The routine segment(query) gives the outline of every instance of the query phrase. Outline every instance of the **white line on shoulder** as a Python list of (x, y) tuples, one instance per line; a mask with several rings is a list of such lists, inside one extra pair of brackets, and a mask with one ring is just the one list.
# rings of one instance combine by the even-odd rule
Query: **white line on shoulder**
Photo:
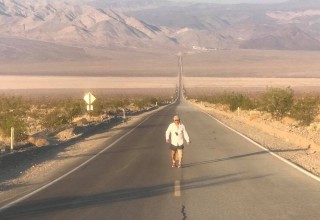
[[(61, 180), (90, 162), (100, 155), (113, 146), (131, 133), (142, 124), (145, 122), (157, 112), (158, 112), (164, 109), (164, 108), (163, 108), (158, 111), (157, 111), (149, 116), (133, 128), (128, 132), (116, 140), (108, 146), (92, 157), (78, 166), (56, 179), (37, 189), (25, 195), (20, 198), (13, 201), (1, 207), (0, 208), (0, 212), (1, 212), (28, 198), (45, 189), (57, 182)], [(169, 105), (165, 107), (165, 108), (174, 104), (175, 103), (173, 103)]]
[(306, 175), (319, 182), (320, 182), (320, 177), (319, 177), (308, 171), (287, 160), (283, 158), (275, 153), (266, 148), (260, 144), (256, 142), (247, 136), (230, 127), (213, 116), (206, 112), (201, 109), (200, 110), (200, 111), (217, 121), (219, 123), (231, 130), (257, 146), (262, 149), (269, 153), (280, 160), (294, 168), (298, 170)]

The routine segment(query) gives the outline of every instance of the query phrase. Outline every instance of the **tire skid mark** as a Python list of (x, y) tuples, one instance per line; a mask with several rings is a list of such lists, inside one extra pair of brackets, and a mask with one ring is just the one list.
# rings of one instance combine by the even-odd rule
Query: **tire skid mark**
[(183, 216), (182, 220), (186, 220), (187, 219), (186, 208), (183, 204), (182, 206), (181, 212), (182, 214), (182, 218)]

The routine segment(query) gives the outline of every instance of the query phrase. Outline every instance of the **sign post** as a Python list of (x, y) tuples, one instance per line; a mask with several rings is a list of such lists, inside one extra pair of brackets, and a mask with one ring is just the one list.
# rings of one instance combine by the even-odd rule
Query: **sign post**
[(93, 93), (88, 92), (90, 93), (86, 93), (84, 97), (84, 99), (87, 104), (87, 111), (93, 111), (93, 102), (97, 99), (91, 94)]
[(89, 112), (93, 111), (93, 102), (97, 99), (92, 95), (93, 94), (89, 92), (85, 94), (84, 99), (87, 104), (87, 110), (89, 113), (89, 119), (91, 122), (91, 113)]
[(14, 127), (11, 127), (11, 151), (15, 150), (14, 149)]
[(123, 110), (123, 119), (126, 119), (126, 114), (125, 109), (121, 109)]

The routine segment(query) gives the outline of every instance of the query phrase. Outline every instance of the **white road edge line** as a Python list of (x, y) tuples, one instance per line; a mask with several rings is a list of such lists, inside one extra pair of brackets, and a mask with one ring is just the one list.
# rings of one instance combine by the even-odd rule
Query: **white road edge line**
[(152, 114), (141, 122), (128, 132), (115, 141), (95, 155), (89, 159), (73, 169), (65, 174), (54, 180), (41, 187), (30, 193), (5, 205), (1, 207), (0, 208), (0, 212), (1, 212), (13, 206), (18, 203), (19, 203), (28, 198), (45, 189), (57, 182), (61, 180), (90, 162), (100, 155), (113, 146), (131, 133), (142, 124), (159, 111), (163, 110), (165, 108), (174, 104), (176, 102), (174, 102), (165, 107), (161, 109), (160, 109)]
[(175, 197), (180, 197), (181, 195), (181, 187), (180, 180), (177, 180), (175, 181), (174, 194)]
[(319, 182), (320, 182), (320, 177), (319, 177), (308, 171), (285, 159), (273, 152), (266, 148), (260, 144), (256, 142), (247, 136), (239, 132), (225, 124), (213, 116), (206, 112), (201, 109), (198, 108), (200, 111), (212, 118), (227, 128), (241, 136), (250, 142), (254, 144), (260, 148), (266, 151), (272, 155), (285, 163), (298, 170), (306, 175)]

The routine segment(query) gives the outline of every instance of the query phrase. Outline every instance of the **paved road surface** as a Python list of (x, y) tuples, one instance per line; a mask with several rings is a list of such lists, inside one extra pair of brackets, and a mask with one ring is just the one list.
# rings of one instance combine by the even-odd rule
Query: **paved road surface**
[[(81, 219), (180, 220), (192, 219), (199, 220), (223, 219), (228, 220), (250, 220), (279, 219), (316, 220), (320, 219), (320, 183), (281, 161), (242, 137), (218, 123), (207, 115), (193, 108), (182, 101), (178, 102), (156, 113), (119, 142), (92, 161), (70, 175), (38, 193), (8, 209), (0, 212), (0, 219), (77, 219)], [(183, 169), (171, 168), (168, 146), (165, 142), (165, 131), (175, 113), (179, 113), (191, 137), (192, 145), (186, 146), (184, 165)], [(182, 61), (181, 56), (179, 61), (182, 72)]]
[[(31, 197), (0, 213), (0, 219), (69, 219), (94, 219), (181, 220), (191, 219), (200, 220), (212, 219), (239, 220), (290, 219), (316, 220), (320, 219), (320, 183), (293, 168), (262, 150), (242, 137), (224, 127), (203, 113), (182, 102), (171, 106), (155, 114), (122, 140), (91, 162), (65, 178)], [(180, 114), (193, 143), (185, 148), (185, 156), (184, 167), (180, 169), (171, 167), (168, 147), (165, 143), (164, 133), (173, 116), (176, 112)]]

